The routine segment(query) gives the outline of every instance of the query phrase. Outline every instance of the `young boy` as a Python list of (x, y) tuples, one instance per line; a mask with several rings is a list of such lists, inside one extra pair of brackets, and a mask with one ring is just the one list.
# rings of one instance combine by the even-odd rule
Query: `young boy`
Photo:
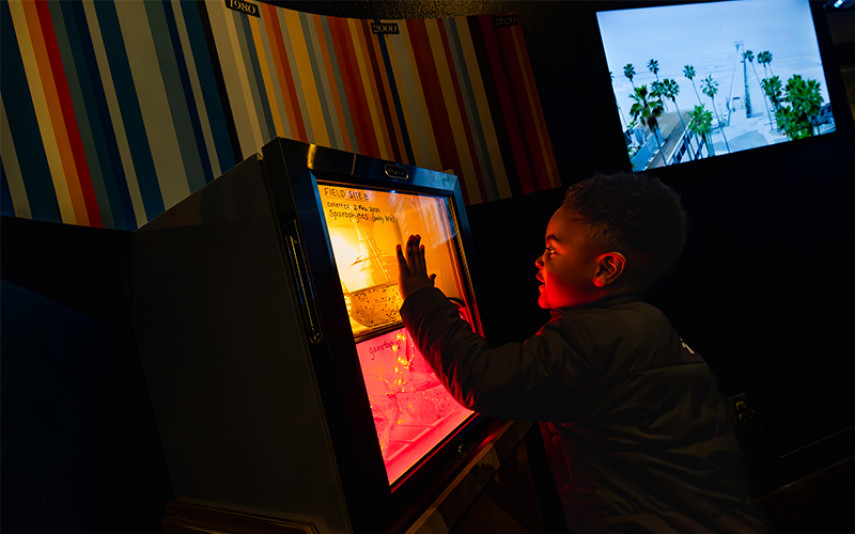
[(498, 418), (539, 421), (568, 524), (574, 532), (729, 533), (764, 532), (763, 524), (743, 491), (738, 447), (727, 408), (708, 365), (685, 344), (660, 310), (639, 300), (640, 293), (665, 274), (679, 258), (684, 242), (684, 213), (677, 195), (657, 179), (623, 173), (611, 176), (596, 176), (570, 187), (564, 201), (547, 224), (545, 250), (535, 263), (540, 284), (538, 304), (552, 313), (552, 319), (525, 342), (492, 346), (460, 319), (457, 310), (434, 285), (435, 275), (429, 275), (420, 236), (410, 236), (404, 248), (398, 247), (403, 320), (417, 346), (454, 397), (469, 409)]

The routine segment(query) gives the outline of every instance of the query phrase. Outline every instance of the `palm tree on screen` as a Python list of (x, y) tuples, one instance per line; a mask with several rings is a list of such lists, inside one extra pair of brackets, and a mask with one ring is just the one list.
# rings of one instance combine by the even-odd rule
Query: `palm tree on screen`
[(763, 66), (765, 78), (769, 78), (770, 76), (775, 74), (771, 70), (771, 64), (773, 57), (772, 53), (767, 50), (759, 53), (757, 57), (758, 62)]
[(765, 94), (770, 100), (775, 111), (777, 112), (781, 105), (782, 90), (783, 88), (780, 78), (777, 76), (773, 76), (770, 78), (764, 78), (761, 83), (761, 86)]
[(768, 98), (772, 105), (772, 110), (775, 111), (773, 127), (776, 130), (780, 131), (780, 126), (778, 122), (778, 111), (781, 106), (782, 91), (783, 87), (780, 79), (777, 75), (770, 78), (764, 78), (761, 82), (761, 87), (766, 97)]
[(676, 101), (676, 96), (679, 94), (680, 90), (679, 84), (674, 80), (666, 77), (661, 83), (661, 94), (670, 100), (671, 100), (675, 107), (679, 119), (684, 130), (688, 129)]
[(711, 131), (712, 115), (710, 111), (706, 110), (703, 104), (694, 107), (690, 115), (690, 122), (687, 129), (699, 136), (700, 140), (704, 142), (711, 157), (715, 155), (714, 149), (709, 137)]
[(816, 80), (804, 79), (801, 75), (795, 74), (787, 82), (784, 88), (783, 104), (775, 114), (780, 127), (787, 135), (789, 139), (797, 139), (813, 136), (815, 127), (811, 121), (820, 113), (823, 102), (820, 85)]
[(631, 63), (627, 63), (623, 68), (624, 75), (629, 79), (634, 89), (635, 89), (633, 79), (636, 73), (634, 67)]
[[(617, 106), (619, 113), (622, 128), (624, 128), (625, 121), (622, 112), (619, 102), (616, 95), (615, 96), (616, 106)], [(610, 77), (610, 80), (614, 81), (614, 75), (612, 71), (610, 69), (609, 73)]]
[[(756, 68), (754, 62), (754, 56), (752, 50), (747, 50), (746, 53), (747, 54), (746, 58), (749, 62), (756, 81), (762, 90), (762, 83), (757, 73)], [(770, 124), (772, 124), (772, 119), (767, 100), (764, 95), (764, 106), (767, 112)], [(758, 64), (760, 61), (760, 54), (764, 54), (762, 52), (757, 55)]]
[(714, 98), (718, 91), (718, 82), (713, 79), (711, 75), (708, 75), (703, 81), (704, 86), (702, 88), (702, 92), (710, 98), (712, 102), (712, 106), (716, 119), (727, 149), (730, 153), (730, 148), (724, 131), (724, 127), (718, 114), (716, 108)]
[(648, 99), (649, 93), (646, 85), (642, 85), (641, 87), (635, 88), (634, 93), (631, 97), (635, 102), (630, 109), (630, 113), (635, 121), (641, 120), (653, 133), (660, 153), (662, 153), (662, 144), (659, 137), (658, 118), (663, 112), (663, 108), (661, 100), (654, 98)]
[[(650, 87), (650, 96), (657, 99), (662, 100), (665, 95), (664, 90), (663, 83), (659, 80), (651, 82)], [(665, 102), (663, 100), (663, 106), (665, 106)], [(664, 107), (665, 111), (667, 111), (667, 107)]]
[[(654, 74), (656, 80), (651, 83), (651, 95), (660, 99), (663, 95), (662, 90), (661, 83), (658, 76), (659, 68), (659, 64), (658, 60), (652, 58), (648, 61), (647, 66), (649, 71)], [(665, 106), (665, 110), (667, 111), (667, 106)], [(665, 104), (663, 100), (663, 107)]]
[(685, 65), (683, 71), (684, 76), (689, 79), (692, 84), (695, 93), (699, 103), (699, 105), (704, 106), (701, 100), (695, 84), (694, 82), (694, 78), (696, 74), (694, 67), (691, 65)]
[(750, 95), (748, 86), (747, 65), (748, 60), (753, 62), (753, 51), (749, 50), (745, 50), (742, 54), (743, 71), (744, 85), (744, 89), (746, 113), (746, 117), (750, 117), (752, 112), (751, 107)]
[(655, 75), (657, 81), (659, 81), (658, 75), (659, 69), (659, 64), (658, 60), (654, 59), (650, 59), (647, 64), (647, 66), (651, 73)]

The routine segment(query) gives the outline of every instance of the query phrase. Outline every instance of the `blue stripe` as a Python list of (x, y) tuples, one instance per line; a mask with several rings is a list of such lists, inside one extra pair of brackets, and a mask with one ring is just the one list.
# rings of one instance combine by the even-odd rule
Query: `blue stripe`
[(163, 0), (165, 19), (172, 43), (172, 47), (175, 52), (176, 67), (185, 97), (185, 102), (196, 146), (202, 167), (204, 182), (209, 183), (215, 178), (210, 163), (210, 158), (205, 141), (198, 110), (193, 93), (188, 70), (178, 32), (176, 20), (168, 0)]
[[(382, 34), (377, 36), (379, 45), (383, 58), (384, 65), (386, 69), (389, 82), (390, 90), (401, 130), (404, 146), (408, 160), (404, 163), (415, 164), (415, 158), (413, 153), (399, 94), (395, 82), (394, 74), (385, 41), (385, 37)], [(375, 18), (374, 22), (380, 25), (380, 20)], [(394, 136), (394, 131), (389, 133)]]
[[(334, 104), (330, 93), (329, 84), (322, 61), (319, 65), (320, 52), (316, 47), (317, 40), (311, 37), (323, 38), (323, 35), (318, 36), (313, 27), (310, 14), (300, 13), (299, 17), (304, 35), (313, 78), (319, 93), (318, 96), (321, 103), (321, 109), (330, 146), (334, 148), (343, 149), (343, 144), (337, 123), (331, 115)], [(354, 151), (358, 153), (358, 148), (354, 145)]]
[[(220, 98), (219, 85), (216, 74), (212, 66), (211, 54), (217, 54), (212, 41), (209, 49), (208, 42), (199, 9), (203, 8), (201, 2), (196, 8), (194, 3), (180, 2), (184, 20), (201, 89), (206, 112), (213, 136), (214, 144), (219, 165), (222, 173), (231, 168), (237, 163), (233, 142), (225, 113), (224, 101)], [(212, 31), (208, 25), (208, 32)]]
[(15, 142), (21, 174), (26, 178), (24, 184), (33, 218), (55, 222), (62, 222), (61, 215), (44, 149), (44, 143), (39, 128), (13, 24), (9, 8), (7, 2), (0, 2), (0, 49), (2, 49), (2, 61), (0, 61), (0, 92), (2, 96), (12, 137)]
[[(94, 143), (95, 156), (99, 165), (101, 178), (109, 200), (109, 205), (113, 220), (113, 226), (120, 229), (136, 229), (136, 220), (134, 210), (111, 119), (104, 89), (102, 85), (90, 32), (82, 4), (69, 2), (61, 2), (68, 38), (80, 84), (79, 93), (85, 105), (85, 111), (81, 113), (75, 104), (78, 120), (87, 119), (91, 136), (91, 141), (82, 135), (84, 146), (87, 150), (87, 160), (92, 161), (90, 144)], [(91, 171), (95, 165), (90, 165)]]
[[(338, 67), (339, 63), (329, 25), (329, 18), (325, 16), (321, 18), (323, 28), (323, 34), (317, 37), (325, 40), (331, 64), (335, 66), (332, 70), (333, 74), (339, 97), (345, 119), (345, 123), (353, 152), (359, 153), (359, 141), (357, 138), (353, 124), (352, 116), (342, 78), (341, 73), (341, 68)], [(333, 125), (334, 131), (338, 131), (337, 127)], [(377, 80), (378, 84), (381, 80)]]
[(470, 130), (475, 146), (478, 164), (482, 172), (480, 181), (484, 186), (487, 197), (485, 201), (499, 198), (492, 161), (490, 157), (482, 122), (479, 115), (476, 101), (462, 52), (462, 47), (458, 28), (456, 22), (451, 20), (446, 20), (446, 27), (450, 42), (453, 62), (462, 96), (465, 102), (464, 110), (470, 125)]
[(10, 216), (15, 216), (14, 208), (11, 197), (11, 192), (8, 183), (2, 157), (0, 157), (0, 214)]
[[(276, 137), (276, 131), (263, 80), (262, 70), (255, 51), (250, 24), (247, 15), (240, 15), (240, 27), (243, 33), (239, 36), (242, 42), (240, 47), (244, 57), (245, 63), (252, 71), (246, 73), (256, 106), (261, 109), (262, 115), (260, 122), (262, 128), (266, 127), (267, 132), (262, 132), (263, 142), (270, 141)], [(245, 157), (250, 155), (244, 153)]]
[[(87, 77), (88, 73), (75, 65), (74, 52), (75, 45), (71, 41), (68, 25), (72, 26), (71, 33), (73, 33), (73, 24), (69, 24), (62, 10), (62, 3), (56, 2), (47, 3), (55, 35), (68, 89), (74, 115), (84, 154), (85, 162), (95, 196), (102, 227), (115, 228), (112, 206), (106, 189), (97, 154), (92, 142), (92, 134), (83, 94), (82, 93), (80, 76)], [(80, 154), (74, 153), (75, 161), (79, 158)], [(86, 178), (80, 175), (81, 182)], [(73, 137), (74, 133), (69, 131), (69, 135)]]
[(79, 47), (73, 13), (63, 9), (62, 3), (53, 2), (48, 4), (62, 62), (66, 76), (66, 80), (86, 162), (103, 228), (116, 228), (113, 203), (106, 186), (94, 138), (86, 101), (90, 96), (88, 91), (84, 92), (82, 85), (88, 80), (89, 74), (85, 67), (77, 64), (76, 56), (79, 57)]
[(115, 90), (121, 112), (128, 145), (130, 150), (147, 220), (151, 220), (165, 210), (162, 195), (158, 183), (150, 147), (146, 134), (138, 99), (115, 7), (112, 2), (93, 2), (102, 34)]
[[(177, 141), (186, 180), (191, 193), (205, 185), (206, 181), (187, 106), (187, 96), (182, 85), (176, 59), (181, 54), (180, 42), (176, 50), (170, 36), (165, 13), (169, 7), (161, 3), (146, 1), (144, 3), (154, 44), (157, 61), (165, 90), (170, 113), (169, 116), (177, 135)], [(180, 181), (181, 177), (173, 177), (176, 181)], [(192, 99), (192, 94), (188, 96)]]

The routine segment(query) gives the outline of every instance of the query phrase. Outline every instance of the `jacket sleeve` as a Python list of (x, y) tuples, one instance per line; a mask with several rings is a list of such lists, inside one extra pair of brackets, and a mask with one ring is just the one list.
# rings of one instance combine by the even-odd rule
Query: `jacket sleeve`
[(520, 420), (573, 422), (585, 417), (589, 410), (594, 382), (585, 347), (591, 345), (587, 332), (555, 317), (535, 335), (523, 342), (492, 346), (481, 336), (473, 332), (469, 324), (460, 318), (456, 307), (436, 287), (421, 290), (409, 296), (402, 307), (401, 314), (408, 332), (436, 374), (457, 401), (468, 408), (493, 417)]

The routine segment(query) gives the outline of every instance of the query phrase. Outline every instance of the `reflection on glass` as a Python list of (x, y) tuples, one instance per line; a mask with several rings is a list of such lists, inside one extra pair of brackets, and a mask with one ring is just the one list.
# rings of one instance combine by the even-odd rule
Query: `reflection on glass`
[(455, 227), (449, 215), (448, 199), (439, 197), (320, 184), (319, 190), (326, 222), (354, 335), (363, 335), (400, 323), (399, 309), (402, 303), (397, 287), (396, 245), (403, 243), (403, 239), (412, 234), (420, 234), (426, 249), (426, 259), (431, 272), (437, 274), (436, 284), (448, 296), (465, 301), (462, 281), (455, 251)]
[(399, 309), (403, 303), (397, 285), (398, 269), (395, 255), (381, 252), (373, 237), (373, 223), (360, 225), (353, 221), (359, 244), (359, 256), (345, 271), (342, 281), (346, 293), (349, 297), (351, 318), (360, 324), (369, 328), (387, 325), (400, 320)]
[(392, 483), (427, 454), (471, 415), (471, 411), (463, 407), (454, 400), (430, 368), (413, 343), (409, 339), (404, 328), (383, 334), (357, 344), (357, 351), (368, 394), (377, 434), (390, 483)]

